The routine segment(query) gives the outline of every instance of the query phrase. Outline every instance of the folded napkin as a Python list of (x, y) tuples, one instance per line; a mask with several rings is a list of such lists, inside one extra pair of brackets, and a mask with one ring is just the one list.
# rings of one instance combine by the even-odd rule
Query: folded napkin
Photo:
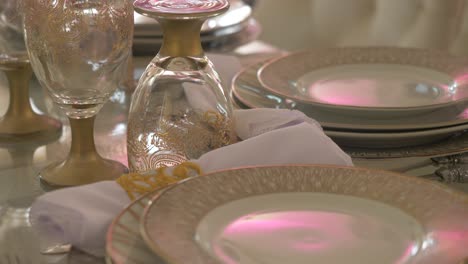
[[(194, 162), (200, 165), (203, 173), (207, 173), (219, 170), (246, 166), (261, 165), (314, 164), (331, 164), (352, 166), (352, 160), (333, 141), (324, 134), (319, 124), (298, 111), (270, 109), (253, 109), (251, 110), (236, 110), (234, 114), (237, 126), (237, 134), (244, 141), (208, 152)], [(43, 241), (41, 247), (45, 248), (58, 243), (70, 243), (75, 247), (96, 256), (104, 256), (105, 237), (108, 226), (115, 217), (130, 201), (124, 189), (114, 181), (107, 181), (88, 185), (58, 190), (42, 195), (33, 203), (30, 214), (31, 223), (38, 232)]]

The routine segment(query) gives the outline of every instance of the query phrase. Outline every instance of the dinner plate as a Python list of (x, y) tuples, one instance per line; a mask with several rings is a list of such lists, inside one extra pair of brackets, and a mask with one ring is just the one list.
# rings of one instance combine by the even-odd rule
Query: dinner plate
[(374, 117), (387, 118), (426, 113), (440, 108), (453, 106), (465, 102), (468, 97), (468, 88), (466, 84), (467, 60), (458, 58), (445, 53), (422, 49), (379, 47), (370, 48), (337, 48), (299, 52), (286, 55), (266, 63), (258, 72), (258, 77), (263, 87), (273, 93), (292, 100), (314, 105), (332, 111), (336, 111), (344, 115), (369, 116), (370, 111)]
[(155, 196), (145, 210), (141, 219), (141, 233), (148, 245), (168, 263), (221, 263), (331, 263), (426, 263), (458, 263), (468, 255), (466, 248), (468, 241), (468, 197), (440, 184), (389, 172), (336, 166), (298, 166), (256, 167), (223, 171), (193, 178), (177, 184)]
[[(444, 156), (467, 152), (468, 150), (468, 132), (462, 132), (453, 134), (446, 138), (439, 141), (429, 143), (415, 146), (406, 146), (387, 148), (384, 147), (368, 148), (360, 146), (354, 147), (339, 145), (347, 154), (353, 158), (376, 159), (389, 159), (415, 157), (427, 157)], [(241, 103), (236, 101), (235, 97), (231, 97), (233, 105), (236, 109), (241, 109), (246, 107), (241, 105)]]
[[(386, 132), (376, 131), (353, 131), (324, 129), (324, 133), (330, 137), (353, 158), (397, 158), (419, 156), (428, 156), (448, 154), (466, 151), (468, 147), (468, 141), (466, 141), (468, 128), (468, 124), (464, 124), (455, 126), (438, 128), (426, 130), (406, 131), (390, 131)], [(232, 94), (231, 95), (233, 106), (239, 109), (248, 108)]]
[(325, 134), (332, 138), (338, 145), (346, 147), (367, 148), (375, 149), (409, 147), (423, 145), (440, 141), (450, 137), (455, 134), (465, 132), (468, 130), (468, 124), (455, 126), (438, 128), (426, 130), (403, 132), (356, 132), (344, 131), (324, 130)]
[[(210, 34), (201, 35), (201, 43), (205, 51), (229, 51), (256, 39), (260, 33), (261, 29), (260, 25), (255, 19), (251, 18), (244, 22), (233, 26), (224, 28)], [(156, 37), (139, 37), (137, 36), (134, 38), (133, 49), (134, 54), (141, 55), (155, 55), (158, 51), (163, 39), (162, 36)]]
[(141, 213), (142, 215), (144, 209), (154, 196), (158, 194), (160, 190), (157, 190), (142, 196), (133, 202), (118, 215), (113, 221), (108, 230), (106, 240), (106, 250), (108, 263), (119, 264), (164, 264), (163, 260), (153, 253), (153, 251), (147, 247), (139, 232)]
[[(201, 31), (201, 35), (204, 36), (212, 34), (217, 31), (221, 30), (246, 22), (251, 16), (253, 11), (251, 6), (244, 3), (244, 1), (238, 0), (230, 0), (230, 9), (225, 13), (219, 16), (208, 19), (203, 25)], [(152, 38), (157, 37), (162, 38), (162, 29), (159, 24), (155, 19), (144, 16), (139, 14), (135, 12), (134, 20), (135, 26), (134, 33), (135, 37), (142, 38)]]
[(399, 131), (422, 130), (461, 125), (468, 123), (468, 110), (461, 104), (434, 110), (429, 113), (418, 114), (413, 112), (403, 116), (398, 115), (392, 118), (387, 118), (383, 119), (378, 116), (374, 116), (374, 111), (369, 111), (366, 116), (347, 116), (335, 111), (330, 111), (326, 108), (320, 107), (316, 105), (303, 103), (298, 101), (294, 101), (285, 97), (277, 95), (265, 89), (259, 81), (257, 77), (257, 72), (265, 62), (263, 62), (250, 66), (237, 74), (233, 80), (232, 87), (233, 98), (241, 105), (251, 108), (265, 108), (296, 109), (301, 111), (320, 122), (321, 125), (326, 129), (346, 131)]

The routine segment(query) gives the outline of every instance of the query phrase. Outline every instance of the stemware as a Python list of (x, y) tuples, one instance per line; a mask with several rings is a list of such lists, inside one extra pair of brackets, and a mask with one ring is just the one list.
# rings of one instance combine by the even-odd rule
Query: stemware
[(200, 31), (205, 19), (224, 13), (229, 7), (229, 3), (225, 0), (207, 0), (203, 1), (183, 0), (136, 0), (134, 6), (136, 11), (149, 17), (157, 19), (163, 30), (164, 39), (162, 47), (157, 55), (148, 66), (141, 78), (134, 94), (130, 108), (127, 144), (130, 171), (142, 172), (160, 167), (176, 165), (189, 159), (195, 159), (213, 149), (233, 143), (236, 138), (233, 127), (232, 105), (218, 75), (209, 59), (204, 54), (200, 40)]
[(29, 101), (29, 82), (32, 76), (32, 72), (25, 46), (22, 25), (22, 21), (19, 10), (19, 0), (2, 0), (0, 3), (0, 69), (5, 73), (8, 80), (10, 97), (9, 105), (5, 114), (0, 120), (0, 141), (7, 143), (13, 143), (28, 140), (34, 140), (50, 136), (55, 137), (61, 132), (61, 123), (54, 119), (34, 112)]
[(125, 75), (128, 58), (131, 52), (131, 43), (133, 28), (133, 9), (129, 0), (23, 0), (25, 37), (32, 66), (41, 84), (45, 86), (55, 103), (65, 112), (69, 119), (72, 133), (71, 151), (65, 161), (51, 165), (40, 173), (41, 179), (53, 186), (72, 186), (113, 179), (127, 171), (125, 166), (117, 162), (102, 158), (96, 151), (93, 133), (95, 116), (117, 87), (121, 76)]

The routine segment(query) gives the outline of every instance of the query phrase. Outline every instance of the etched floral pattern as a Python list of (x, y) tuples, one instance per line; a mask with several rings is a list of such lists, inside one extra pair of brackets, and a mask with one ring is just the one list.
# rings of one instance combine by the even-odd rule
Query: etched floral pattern
[(115, 89), (122, 77), (131, 49), (133, 33), (133, 9), (130, 1), (122, 0), (24, 0), (22, 4), (27, 45), (31, 62), (39, 81), (48, 89), (54, 101), (64, 106), (74, 104), (99, 105), (104, 103)]
[(159, 120), (159, 115), (150, 113), (146, 116), (152, 116), (152, 119), (145, 120), (131, 119), (129, 123), (128, 142), (129, 164), (131, 171), (142, 172), (162, 167), (174, 166), (190, 159), (194, 159), (211, 150), (234, 143), (233, 126), (232, 120), (226, 118), (218, 113), (196, 111), (173, 113), (169, 118)]

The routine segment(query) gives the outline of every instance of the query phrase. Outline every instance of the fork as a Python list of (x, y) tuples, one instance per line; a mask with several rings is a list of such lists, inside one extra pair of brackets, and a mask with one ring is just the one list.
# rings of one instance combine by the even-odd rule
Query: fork
[(436, 170), (433, 174), (422, 176), (423, 178), (435, 180), (445, 183), (468, 183), (468, 167), (466, 164), (465, 166), (461, 165), (456, 165), (454, 166), (442, 167)]
[(436, 157), (431, 159), (435, 165), (440, 167), (432, 174), (422, 176), (423, 178), (435, 180), (440, 181), (446, 183), (468, 183), (468, 151), (463, 153), (450, 155), (440, 157)]

